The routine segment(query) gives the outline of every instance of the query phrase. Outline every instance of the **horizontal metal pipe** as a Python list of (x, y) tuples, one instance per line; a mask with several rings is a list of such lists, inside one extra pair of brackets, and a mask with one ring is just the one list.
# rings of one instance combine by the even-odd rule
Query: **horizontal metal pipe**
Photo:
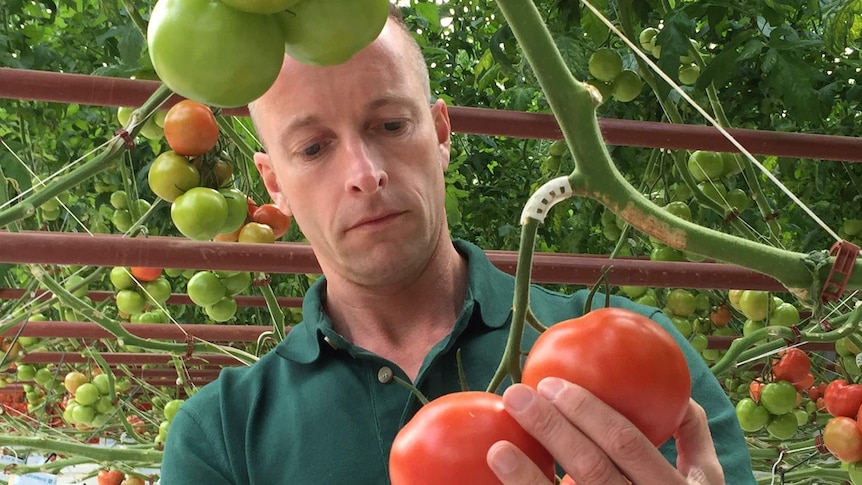
[[(265, 244), (198, 242), (178, 237), (129, 238), (116, 235), (91, 235), (76, 233), (29, 231), (14, 233), (0, 231), (0, 262), (10, 263), (103, 266), (141, 266), (190, 269), (237, 270), (274, 273), (317, 274), (321, 270), (310, 246), (304, 243), (284, 242)], [(532, 274), (534, 282), (585, 285), (593, 285), (607, 266), (612, 266), (608, 279), (609, 284), (711, 289), (753, 289), (783, 291), (784, 287), (771, 277), (732, 265), (713, 263), (662, 262), (631, 258), (610, 260), (601, 256), (551, 253), (535, 253)], [(486, 251), (491, 261), (503, 271), (514, 274), (517, 266), (517, 251)]]
[[(122, 325), (127, 331), (141, 338), (152, 339), (185, 341), (186, 335), (212, 342), (255, 342), (262, 333), (273, 330), (271, 326), (187, 324), (141, 324), (131, 323)], [(44, 321), (31, 321), (16, 325), (0, 335), (0, 337), (11, 337), (17, 335), (20, 329), (20, 336), (36, 337), (93, 339), (91, 338), (113, 338), (111, 334), (96, 323), (88, 322)]]
[[(0, 98), (31, 100), (104, 106), (140, 106), (159, 86), (159, 82), (93, 76), (76, 74), (6, 68), (0, 68)], [(738, 151), (715, 127), (603, 118), (598, 121), (607, 144), (612, 145), (695, 150)], [(752, 154), (845, 161), (862, 161), (862, 139), (858, 138), (816, 134), (789, 133), (744, 129), (728, 129), (730, 133)], [(452, 130), (459, 133), (539, 139), (559, 139), (563, 136), (553, 115), (481, 108), (452, 106), (450, 110)], [(247, 107), (223, 110), (226, 115), (248, 116)], [(182, 99), (174, 95), (164, 106), (168, 107)]]
[[(142, 353), (128, 353), (122, 352), (112, 353), (107, 352), (100, 354), (109, 365), (131, 364), (142, 365), (164, 365), (172, 362), (172, 356), (168, 354)], [(93, 360), (78, 353), (56, 352), (32, 352), (23, 356), (19, 361), (23, 363), (68, 363), (72, 364), (89, 363)], [(230, 366), (243, 365), (239, 361), (232, 357), (224, 354), (194, 354), (193, 356), (183, 360), (187, 366)]]
[[(239, 307), (267, 307), (266, 302), (264, 298), (260, 296), (246, 295), (235, 295), (234, 297)], [(17, 288), (0, 288), (0, 300), (5, 299), (17, 299), (25, 296), (25, 290)], [(166, 301), (167, 304), (176, 305), (190, 305), (194, 304), (187, 294), (173, 293)], [(303, 299), (295, 297), (276, 297), (280, 307), (284, 308), (295, 307), (301, 307)], [(95, 302), (100, 302), (113, 297), (115, 293), (107, 291), (89, 291), (86, 296)], [(36, 301), (44, 301), (51, 297), (52, 293), (47, 291), (39, 290), (30, 294), (29, 299)]]

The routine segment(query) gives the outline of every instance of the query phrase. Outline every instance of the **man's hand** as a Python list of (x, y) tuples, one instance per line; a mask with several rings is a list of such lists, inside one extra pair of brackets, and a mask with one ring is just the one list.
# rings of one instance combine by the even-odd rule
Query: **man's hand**
[[(547, 378), (539, 383), (538, 392), (519, 384), (511, 386), (504, 394), (503, 398), (507, 411), (530, 433), (543, 444), (578, 485), (618, 484), (657, 485), (685, 484), (698, 485), (724, 484), (723, 472), (714, 449), (705, 412), (695, 401), (691, 400), (682, 424), (675, 434), (678, 454), (677, 468), (672, 467), (654, 445), (629, 421), (583, 388), (561, 379)], [(518, 449), (510, 443), (501, 440), (490, 448), (487, 457), (488, 463), (504, 485), (548, 485), (548, 481), (540, 470)]]

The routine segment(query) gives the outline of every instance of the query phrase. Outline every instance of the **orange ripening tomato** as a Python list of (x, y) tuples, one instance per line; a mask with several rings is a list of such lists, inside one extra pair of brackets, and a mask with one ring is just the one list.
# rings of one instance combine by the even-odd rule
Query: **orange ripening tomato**
[(668, 440), (681, 424), (689, 403), (691, 387), (689, 369), (682, 350), (672, 336), (657, 323), (647, 317), (626, 309), (616, 308), (600, 308), (579, 317), (555, 324), (542, 333), (534, 344), (524, 363), (522, 383), (535, 388), (544, 377), (558, 377), (583, 387), (631, 421), (657, 447)]
[(148, 282), (153, 281), (157, 279), (161, 276), (163, 270), (162, 268), (142, 267), (131, 267), (130, 271), (135, 278), (139, 281), (144, 282)]
[(187, 99), (177, 103), (168, 110), (164, 122), (165, 137), (172, 150), (181, 155), (188, 156), (197, 156), (205, 154), (214, 148), (218, 140), (219, 130), (215, 117), (209, 107), (201, 103)]
[(465, 391), (444, 395), (423, 406), (397, 434), (392, 446), (389, 459), (391, 485), (433, 485), (448, 484), (499, 485), (500, 481), (487, 463), (487, 453), (493, 444), (501, 440), (509, 441), (526, 454), (545, 474), (550, 481), (554, 480), (554, 460), (548, 451), (519, 425), (504, 408), (502, 398), (496, 394), (478, 391)]
[(262, 224), (266, 224), (272, 228), (275, 239), (282, 237), (289, 229), (291, 223), (290, 218), (281, 211), (278, 207), (273, 204), (263, 204), (255, 210), (252, 217), (252, 221)]

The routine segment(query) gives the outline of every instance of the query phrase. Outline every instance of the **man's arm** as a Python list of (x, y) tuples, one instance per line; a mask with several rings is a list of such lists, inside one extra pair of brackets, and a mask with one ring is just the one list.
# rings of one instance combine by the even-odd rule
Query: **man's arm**
[(185, 409), (186, 403), (172, 420), (168, 434), (161, 467), (160, 485), (185, 485), (197, 483), (211, 485), (238, 485), (237, 481), (233, 480), (227, 467), (230, 462), (224, 446), (224, 436), (206, 432), (189, 410)]

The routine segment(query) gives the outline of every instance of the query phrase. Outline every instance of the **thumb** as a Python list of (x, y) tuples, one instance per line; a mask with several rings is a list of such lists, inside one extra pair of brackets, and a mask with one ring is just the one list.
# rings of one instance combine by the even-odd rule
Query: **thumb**
[(692, 484), (705, 484), (724, 483), (723, 471), (719, 463), (708, 424), (707, 416), (703, 408), (691, 398), (683, 420), (674, 436), (678, 453), (677, 464), (677, 470)]

